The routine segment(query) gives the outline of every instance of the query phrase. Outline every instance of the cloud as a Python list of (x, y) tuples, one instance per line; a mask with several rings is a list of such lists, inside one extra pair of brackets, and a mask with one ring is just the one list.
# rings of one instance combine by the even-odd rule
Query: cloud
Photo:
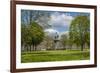
[(45, 29), (44, 31), (46, 35), (47, 36), (48, 36), (53, 39), (55, 39), (55, 37), (58, 36), (58, 38), (56, 38), (57, 40), (59, 38), (59, 32), (57, 30), (53, 29)]
[(52, 28), (57, 29), (57, 30), (62, 32), (63, 31), (68, 30), (71, 22), (73, 18), (73, 17), (66, 13), (54, 12), (56, 13), (51, 14), (50, 21), (49, 22), (52, 27)]

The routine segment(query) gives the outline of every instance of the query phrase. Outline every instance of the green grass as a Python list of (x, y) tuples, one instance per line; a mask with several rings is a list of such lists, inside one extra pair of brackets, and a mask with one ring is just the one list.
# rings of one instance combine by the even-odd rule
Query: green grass
[(22, 63), (33, 62), (42, 62), (55, 61), (63, 61), (76, 60), (86, 60), (90, 59), (90, 52), (88, 50), (81, 52), (83, 51), (77, 50), (53, 50), (51, 51), (38, 51), (26, 52), (22, 52), (21, 55), (21, 61)]

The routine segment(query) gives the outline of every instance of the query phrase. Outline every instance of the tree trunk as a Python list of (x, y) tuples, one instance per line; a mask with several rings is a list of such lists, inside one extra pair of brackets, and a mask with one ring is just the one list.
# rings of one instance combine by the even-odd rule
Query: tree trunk
[(69, 45), (69, 49), (72, 50), (72, 45)]
[(28, 52), (28, 45), (26, 45), (27, 49)]
[(29, 48), (30, 46), (30, 51), (32, 51), (31, 46), (30, 44)]
[(33, 50), (35, 50), (35, 47), (33, 43)]
[(83, 51), (84, 45), (82, 40), (81, 47), (81, 51)]
[(35, 44), (35, 52), (37, 50), (37, 46)]
[(65, 50), (66, 49), (64, 44), (63, 46), (63, 50)]
[(34, 52), (35, 51), (37, 50), (36, 45), (33, 45)]

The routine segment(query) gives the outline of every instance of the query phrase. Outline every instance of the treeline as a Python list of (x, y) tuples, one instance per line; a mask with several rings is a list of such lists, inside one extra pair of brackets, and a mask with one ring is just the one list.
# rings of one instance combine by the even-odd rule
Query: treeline
[(44, 32), (42, 27), (37, 24), (37, 23), (33, 21), (30, 25), (28, 25), (22, 24), (21, 27), (21, 45), (22, 47), (20, 48), (25, 49), (26, 47), (27, 51), (30, 50), (31, 51), (32, 50), (36, 50), (37, 49), (37, 45), (41, 43), (43, 41), (44, 37)]
[[(22, 11), (21, 26), (21, 46), (22, 50), (32, 51), (33, 50), (37, 50), (37, 48), (41, 43), (43, 44), (41, 46), (45, 45), (46, 48), (44, 49), (48, 49), (48, 48), (50, 44), (54, 44), (57, 45), (52, 41), (51, 41), (52, 39), (46, 36), (45, 35), (44, 30), (45, 28), (49, 28), (50, 26), (49, 24), (48, 26), (49, 16), (50, 18), (50, 13), (46, 12), (42, 12), (42, 13), (38, 11)], [(90, 21), (89, 17), (84, 15), (85, 16), (79, 15), (81, 16), (76, 16), (72, 21), (70, 25), (69, 31), (67, 35), (62, 35), (60, 41), (64, 49), (66, 49), (66, 45), (69, 46), (70, 49), (72, 49), (72, 46), (75, 45), (78, 47), (80, 47), (80, 48), (83, 52), (83, 50), (87, 44), (88, 48), (90, 48)], [(47, 44), (44, 44), (41, 42), (45, 42)], [(54, 47), (51, 48), (54, 49)], [(41, 20), (42, 19), (44, 20)]]

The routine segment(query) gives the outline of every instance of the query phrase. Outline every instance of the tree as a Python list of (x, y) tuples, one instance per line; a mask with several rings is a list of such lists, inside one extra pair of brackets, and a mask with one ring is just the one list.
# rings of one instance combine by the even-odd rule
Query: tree
[(41, 28), (47, 28), (51, 26), (48, 24), (50, 19), (50, 12), (45, 11), (33, 10), (22, 10), (21, 13), (21, 23), (27, 24), (31, 24), (31, 22), (35, 21), (36, 22), (41, 26), (43, 27)]
[[(21, 28), (21, 32), (22, 30), (21, 35), (21, 41), (22, 45), (26, 46), (25, 45), (28, 47), (30, 46), (30, 51), (31, 49), (31, 45), (33, 45), (34, 49), (35, 50), (36, 50), (36, 46), (40, 43), (42, 42), (44, 34), (43, 29), (45, 27), (49, 27), (49, 25), (47, 24), (46, 23), (48, 23), (49, 17), (50, 15), (49, 16), (50, 13), (49, 12), (34, 10), (22, 10), (21, 13), (21, 25), (22, 23)], [(42, 19), (43, 19), (45, 20), (41, 20)], [(45, 24), (44, 22), (45, 21)]]
[(80, 45), (81, 47), (82, 52), (85, 45), (85, 43), (89, 43), (90, 41), (90, 37), (89, 39), (90, 35), (90, 21), (88, 17), (89, 16), (77, 16), (77, 18), (76, 16), (74, 20), (72, 20), (70, 28), (69, 37), (70, 35), (70, 40), (72, 40), (71, 44), (72, 43), (73, 43), (77, 45)]
[(29, 36), (31, 36), (32, 46), (33, 44), (33, 49), (36, 50), (37, 45), (41, 43), (43, 41), (44, 37), (44, 33), (42, 27), (37, 24), (36, 22), (32, 22), (30, 26), (30, 31), (28, 32), (32, 35)]
[(31, 42), (32, 44), (31, 40), (32, 40), (30, 32), (29, 34), (30, 30), (30, 29), (28, 25), (22, 24), (21, 25), (21, 45), (24, 46), (25, 49), (27, 46), (27, 52), (28, 50), (28, 46), (30, 46), (30, 51), (31, 49)]
[(25, 48), (27, 47), (27, 51), (28, 51), (28, 47), (30, 47), (30, 52), (31, 50), (31, 45), (33, 45), (33, 50), (37, 50), (36, 47), (36, 46), (42, 42), (44, 37), (44, 32), (41, 26), (40, 26), (35, 22), (33, 22), (29, 25), (22, 24), (21, 27), (21, 43), (23, 46), (27, 46)]
[(61, 37), (61, 43), (63, 47), (63, 49), (67, 49), (66, 48), (68, 42), (68, 38), (67, 34), (63, 34)]
[(52, 45), (54, 41), (52, 38), (46, 35), (45, 36), (44, 40), (45, 44), (44, 44), (46, 49), (49, 50), (53, 50)]

